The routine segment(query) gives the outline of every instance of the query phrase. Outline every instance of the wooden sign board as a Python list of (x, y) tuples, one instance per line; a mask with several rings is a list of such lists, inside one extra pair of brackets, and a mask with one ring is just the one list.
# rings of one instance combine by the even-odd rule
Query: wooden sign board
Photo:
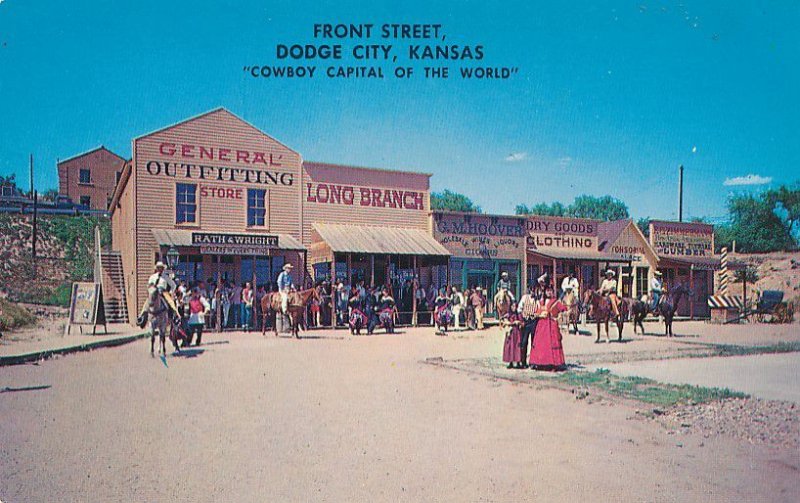
[(69, 317), (69, 321), (67, 327), (68, 334), (72, 325), (78, 325), (81, 329), (82, 334), (82, 326), (87, 325), (93, 327), (92, 333), (94, 334), (97, 325), (103, 325), (106, 333), (107, 331), (101, 285), (99, 283), (85, 282), (75, 282), (72, 287)]

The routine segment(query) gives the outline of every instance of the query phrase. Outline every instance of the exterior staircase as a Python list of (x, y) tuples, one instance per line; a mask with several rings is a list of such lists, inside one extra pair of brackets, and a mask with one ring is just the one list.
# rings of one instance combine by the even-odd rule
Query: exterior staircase
[(105, 315), (107, 323), (129, 323), (129, 315), (127, 307), (126, 291), (121, 256), (118, 251), (103, 251), (101, 254), (102, 276), (103, 296)]

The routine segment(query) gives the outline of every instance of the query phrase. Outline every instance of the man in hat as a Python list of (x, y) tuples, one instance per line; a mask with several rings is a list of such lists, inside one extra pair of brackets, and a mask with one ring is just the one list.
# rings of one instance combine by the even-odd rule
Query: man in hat
[(498, 283), (497, 288), (498, 292), (503, 291), (503, 290), (507, 291), (512, 300), (516, 300), (515, 299), (511, 290), (512, 286), (511, 282), (509, 279), (509, 273), (505, 271), (501, 273), (501, 277)]
[(476, 327), (479, 331), (484, 329), (484, 323), (483, 318), (486, 304), (486, 300), (483, 296), (482, 288), (477, 285), (467, 301), (472, 305), (475, 315)]
[(579, 298), (579, 283), (577, 279), (573, 270), (570, 270), (567, 277), (565, 277), (561, 284), (562, 296), (562, 301), (565, 296), (571, 292), (574, 296), (575, 300)]
[(617, 294), (617, 281), (615, 278), (615, 273), (612, 269), (608, 269), (605, 273), (606, 279), (602, 282), (600, 290), (601, 294), (609, 297), (609, 298), (615, 317), (619, 317), (619, 309), (618, 305), (619, 301)]
[[(155, 263), (155, 271), (148, 279), (148, 293), (151, 293), (153, 289), (157, 288), (163, 292), (173, 292), (176, 288), (176, 284), (169, 275), (165, 273), (166, 267), (162, 260)], [(180, 314), (177, 309), (171, 296), (165, 296), (164, 298), (176, 314)], [(142, 319), (149, 307), (149, 294), (148, 297), (144, 304), (138, 319)]]
[(283, 314), (287, 314), (288, 310), (289, 293), (294, 287), (293, 280), (291, 274), (293, 267), (292, 263), (286, 263), (283, 268), (277, 279), (278, 291), (281, 297), (281, 307)]
[(653, 277), (650, 282), (650, 290), (652, 298), (651, 311), (655, 312), (657, 310), (663, 291), (662, 274), (660, 271), (656, 270)]

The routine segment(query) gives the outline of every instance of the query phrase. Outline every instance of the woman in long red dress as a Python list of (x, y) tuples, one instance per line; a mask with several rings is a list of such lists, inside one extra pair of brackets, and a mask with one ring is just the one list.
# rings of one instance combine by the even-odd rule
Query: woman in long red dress
[(566, 310), (566, 306), (556, 298), (552, 288), (548, 288), (545, 292), (543, 299), (537, 304), (535, 314), (539, 318), (534, 335), (530, 357), (530, 367), (553, 370), (563, 368), (565, 364), (565, 359), (561, 342), (562, 338), (557, 320), (558, 314)]
[(510, 310), (501, 320), (501, 326), (507, 331), (504, 343), (503, 356), (503, 361), (508, 363), (508, 368), (525, 368), (526, 356), (525, 352), (527, 348), (522, 348), (521, 344), (522, 336), (521, 332), (523, 323), (522, 316), (517, 311), (517, 304), (512, 302)]

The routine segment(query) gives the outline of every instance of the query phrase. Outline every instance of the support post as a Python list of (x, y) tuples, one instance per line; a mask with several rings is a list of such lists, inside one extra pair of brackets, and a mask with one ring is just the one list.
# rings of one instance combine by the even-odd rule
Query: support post
[[(694, 263), (690, 267), (690, 289), (693, 293), (694, 289)], [(694, 318), (694, 301), (691, 296), (688, 296), (689, 303), (690, 309), (690, 319), (693, 320)]]
[(352, 286), (352, 253), (348, 252), (346, 256), (347, 264), (347, 282), (349, 286)]
[(336, 301), (337, 289), (336, 266), (335, 253), (331, 252), (331, 309), (331, 328), (334, 329), (336, 328)]
[(413, 270), (412, 285), (412, 326), (417, 327), (417, 298), (416, 298), (418, 278), (417, 263), (417, 257), (415, 254), (412, 258), (412, 266)]
[(370, 254), (370, 282), (369, 286), (370, 288), (375, 286), (375, 256), (374, 254)]

